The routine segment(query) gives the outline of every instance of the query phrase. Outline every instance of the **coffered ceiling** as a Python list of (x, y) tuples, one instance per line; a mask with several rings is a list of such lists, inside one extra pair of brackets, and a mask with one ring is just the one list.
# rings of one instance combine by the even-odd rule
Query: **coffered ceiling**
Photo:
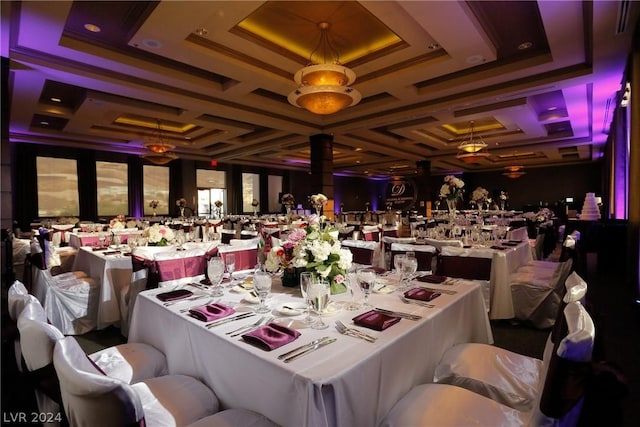
[[(309, 136), (320, 132), (334, 135), (334, 169), (338, 174), (380, 177), (415, 174), (417, 161), (429, 160), (432, 172), (503, 170), (508, 166), (536, 167), (591, 162), (601, 157), (638, 16), (639, 3), (628, 1), (360, 1), (249, 1), (73, 2), (2, 2), (3, 56), (10, 57), (10, 141), (21, 143), (34, 143), (139, 154), (146, 152), (143, 143), (160, 135), (180, 158), (304, 170), (309, 166)], [(332, 115), (317, 115), (291, 105), (286, 98), (296, 87), (292, 76), (308, 62), (319, 41), (318, 22), (329, 22), (329, 38), (341, 61), (358, 75), (353, 87), (362, 94), (362, 102)], [(476, 135), (488, 144), (489, 155), (476, 163), (466, 163), (456, 157), (457, 147), (468, 135), (473, 121)]]

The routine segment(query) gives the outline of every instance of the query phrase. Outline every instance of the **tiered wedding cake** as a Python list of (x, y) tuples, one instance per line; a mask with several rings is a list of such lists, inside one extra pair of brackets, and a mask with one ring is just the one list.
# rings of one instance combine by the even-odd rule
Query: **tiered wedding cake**
[(587, 193), (585, 198), (580, 217), (581, 220), (597, 220), (601, 218), (600, 210), (597, 204), (596, 198), (595, 197), (595, 193)]

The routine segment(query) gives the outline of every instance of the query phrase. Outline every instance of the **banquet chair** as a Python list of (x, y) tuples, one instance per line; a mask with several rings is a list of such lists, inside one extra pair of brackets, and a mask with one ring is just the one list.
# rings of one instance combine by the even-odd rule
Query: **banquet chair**
[(13, 343), (16, 367), (20, 373), (22, 370), (22, 356), (21, 352), (19, 331), (17, 327), (17, 322), (20, 315), (27, 306), (34, 301), (39, 302), (34, 296), (29, 294), (26, 288), (22, 282), (16, 280), (9, 288), (7, 292), (7, 303), (9, 319), (11, 321), (11, 329), (5, 324), (3, 327), (3, 334), (10, 329), (12, 331), (6, 334), (6, 339), (13, 339)]
[(417, 271), (434, 271), (434, 262), (436, 259), (436, 255), (437, 251), (435, 247), (430, 245), (402, 244), (404, 243), (391, 243), (391, 266), (394, 266), (394, 259), (396, 255), (404, 254), (409, 251), (414, 251), (418, 264)]
[(154, 261), (146, 260), (139, 256), (132, 254), (131, 258), (132, 264), (132, 270), (131, 279), (129, 283), (121, 289), (120, 296), (120, 327), (121, 333), (124, 337), (128, 337), (130, 323), (138, 294), (144, 290), (157, 287), (158, 283), (157, 273), (154, 264), (153, 268), (153, 272), (150, 272), (150, 267)]
[(53, 363), (59, 379), (62, 399), (67, 417), (72, 426), (102, 427), (139, 425), (148, 427), (159, 426), (184, 426), (217, 412), (219, 408), (219, 402), (213, 391), (194, 378), (183, 375), (167, 375), (150, 378), (133, 384), (128, 384), (122, 380), (105, 375), (86, 355), (73, 337), (67, 337), (57, 340), (53, 353)]
[(372, 241), (379, 242), (380, 240), (380, 236), (381, 232), (379, 227), (376, 225), (366, 225), (362, 227), (361, 232), (364, 241)]
[(258, 262), (258, 254), (257, 241), (249, 245), (250, 241), (241, 241), (242, 244), (238, 245), (232, 245), (218, 248), (218, 252), (221, 258), (226, 261), (226, 255), (230, 253), (235, 254), (235, 272), (248, 271), (254, 269)]
[(507, 232), (506, 238), (510, 240), (514, 240), (523, 241), (528, 240), (528, 234), (527, 229), (525, 226), (521, 226), (521, 227), (509, 229)]
[(517, 270), (520, 272), (544, 272), (543, 269), (552, 270), (556, 268), (558, 262), (566, 261), (569, 257), (574, 261), (574, 269), (577, 261), (578, 246), (580, 238), (580, 231), (574, 231), (565, 237), (561, 248), (561, 252), (558, 261), (543, 260), (535, 259), (522, 266)]
[(536, 277), (529, 274), (521, 274), (515, 273), (510, 276), (510, 285), (515, 319), (526, 322), (539, 329), (544, 329), (553, 326), (556, 316), (557, 308), (561, 301), (565, 283), (572, 270), (573, 260), (570, 258), (564, 261), (560, 262), (550, 277)]
[(423, 384), (414, 387), (394, 405), (380, 425), (381, 427), (438, 426), (467, 426), (471, 425), (486, 426), (537, 426), (550, 425), (572, 427), (577, 425), (582, 409), (586, 389), (589, 383), (591, 368), (590, 363), (594, 344), (595, 332), (593, 321), (580, 302), (573, 302), (566, 305), (564, 314), (568, 327), (568, 332), (565, 338), (554, 345), (554, 349), (550, 358), (541, 368), (541, 379), (536, 388), (535, 400), (530, 409), (518, 410), (464, 388), (446, 384)]
[(240, 427), (277, 427), (279, 426), (263, 415), (249, 410), (232, 408), (233, 409), (226, 409), (201, 419), (189, 425), (188, 427), (231, 427), (235, 426)]
[(491, 307), (491, 275), (493, 255), (492, 251), (479, 249), (471, 250), (464, 248), (449, 246), (442, 246), (436, 257), (436, 274), (449, 277), (473, 280), (480, 283), (487, 310)]
[(242, 230), (240, 233), (240, 239), (244, 240), (248, 240), (256, 238), (258, 235), (258, 231), (248, 230)]
[(181, 286), (193, 282), (198, 282), (204, 279), (207, 266), (207, 261), (203, 249), (189, 249), (190, 250), (160, 252), (156, 254), (154, 258), (155, 266), (158, 276), (158, 287), (177, 286)]
[(221, 241), (224, 244), (229, 244), (231, 239), (234, 239), (236, 235), (236, 231), (232, 229), (220, 229)]
[(455, 385), (485, 396), (512, 408), (524, 411), (532, 409), (542, 376), (542, 367), (550, 360), (554, 345), (567, 336), (568, 332), (564, 316), (564, 310), (568, 304), (577, 301), (583, 304), (587, 293), (587, 283), (574, 273), (575, 277), (567, 281), (565, 295), (557, 313), (557, 321), (548, 336), (542, 360), (512, 352), (493, 345), (478, 343), (464, 343), (453, 346), (445, 352), (435, 370), (434, 382)]
[(376, 253), (379, 249), (380, 246), (378, 242), (374, 241), (350, 240), (343, 240), (341, 243), (342, 246), (350, 250), (352, 254), (352, 261), (353, 263), (365, 266), (370, 266), (374, 265), (376, 257)]

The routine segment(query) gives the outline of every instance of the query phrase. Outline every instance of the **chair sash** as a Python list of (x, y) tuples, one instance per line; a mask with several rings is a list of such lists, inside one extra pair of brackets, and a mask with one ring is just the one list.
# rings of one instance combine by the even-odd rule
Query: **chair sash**
[(244, 248), (229, 250), (229, 248), (220, 248), (219, 253), (222, 259), (225, 260), (226, 254), (232, 253), (235, 254), (235, 271), (251, 270), (256, 267), (258, 251), (257, 247), (251, 247), (249, 248)]
[(206, 258), (202, 255), (186, 258), (180, 258), (155, 261), (158, 273), (159, 283), (160, 286), (168, 282), (172, 283), (186, 279), (204, 275), (206, 268)]
[(484, 258), (468, 256), (451, 256), (439, 254), (437, 257), (437, 274), (450, 277), (460, 278), (474, 280), (490, 280), (492, 260), (491, 258)]
[(429, 245), (416, 245), (397, 243), (391, 243), (391, 266), (393, 266), (395, 255), (405, 254), (407, 251), (411, 251), (415, 252), (415, 256), (418, 263), (417, 271), (432, 271), (433, 267), (433, 258), (436, 254), (436, 248)]

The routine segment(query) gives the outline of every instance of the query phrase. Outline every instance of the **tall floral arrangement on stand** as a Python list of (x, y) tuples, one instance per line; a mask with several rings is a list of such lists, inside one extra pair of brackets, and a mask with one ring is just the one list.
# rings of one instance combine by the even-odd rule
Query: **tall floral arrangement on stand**
[(258, 200), (254, 198), (251, 203), (251, 204), (253, 208), (253, 212), (256, 217), (258, 213), (259, 200), (258, 202)]
[(508, 201), (508, 193), (504, 191), (501, 190), (500, 193), (499, 198), (500, 208), (501, 210), (505, 210), (507, 199)]
[[(347, 249), (343, 249), (338, 238), (338, 230), (332, 227), (321, 229), (319, 221), (314, 221), (304, 228), (294, 229), (280, 246), (275, 246), (268, 252), (265, 263), (265, 268), (271, 272), (283, 271), (283, 286), (298, 286), (299, 271), (309, 271), (329, 281), (332, 294), (342, 293), (346, 291), (345, 279), (352, 262), (352, 253)], [(289, 283), (285, 283), (289, 280), (293, 281)]]
[(179, 208), (180, 212), (180, 217), (184, 217), (184, 212), (187, 202), (185, 198), (180, 198), (176, 200), (176, 206)]
[(449, 210), (452, 215), (455, 214), (456, 206), (458, 200), (463, 198), (464, 188), (465, 183), (460, 179), (452, 175), (445, 176), (443, 185), (441, 187), (439, 197), (446, 200)]
[(310, 201), (315, 210), (318, 217), (320, 216), (322, 209), (326, 203), (327, 203), (328, 199), (324, 194), (321, 193), (310, 196)]
[(156, 209), (157, 209), (159, 205), (159, 201), (154, 199), (150, 201), (149, 206), (152, 210), (153, 212), (153, 216), (156, 216)]
[(293, 207), (295, 204), (295, 200), (294, 196), (290, 193), (286, 193), (282, 195), (281, 200), (281, 204), (285, 206), (287, 213), (288, 215)]
[(214, 203), (216, 215), (217, 218), (220, 219), (222, 218), (222, 208), (223, 204), (222, 201), (218, 200), (217, 199)]

